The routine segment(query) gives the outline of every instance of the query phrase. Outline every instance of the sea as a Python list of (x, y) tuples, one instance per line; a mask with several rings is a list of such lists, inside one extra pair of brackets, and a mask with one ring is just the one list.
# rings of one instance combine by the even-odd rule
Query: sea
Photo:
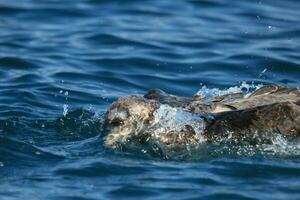
[(142, 95), (152, 88), (158, 88), (172, 94), (189, 97), (198, 94), (215, 96), (233, 92), (251, 93), (263, 85), (278, 84), (289, 87), (300, 87), (300, 0), (84, 0), (0, 0), (0, 200), (17, 200), (21, 199), (40, 200), (153, 199), (190, 200), (194, 199), (263, 200), (300, 199), (300, 143), (290, 143), (279, 137), (274, 138), (273, 144), (265, 146), (243, 146), (237, 147), (226, 145), (209, 146), (203, 151), (189, 152), (183, 157), (165, 157), (161, 155), (149, 155), (142, 151), (123, 149), (115, 150), (104, 147), (103, 142), (106, 133), (103, 124), (105, 113), (112, 102), (123, 96)]

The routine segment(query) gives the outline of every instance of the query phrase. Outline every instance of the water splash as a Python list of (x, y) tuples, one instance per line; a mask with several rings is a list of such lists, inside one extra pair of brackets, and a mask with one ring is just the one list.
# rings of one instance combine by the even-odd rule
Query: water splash
[(65, 117), (68, 113), (68, 106), (69, 105), (65, 104), (63, 106), (63, 116)]
[(261, 147), (260, 148), (263, 153), (267, 155), (271, 155), (276, 156), (276, 155), (283, 156), (300, 156), (300, 145), (299, 141), (289, 141), (281, 135), (279, 134), (274, 134), (271, 139), (272, 143), (267, 145), (261, 145)]
[(227, 89), (209, 88), (206, 86), (205, 85), (201, 87), (199, 91), (196, 94), (196, 95), (208, 97), (212, 97), (225, 95), (235, 93), (251, 93), (255, 91), (263, 86), (263, 84), (247, 83), (246, 81), (242, 81), (240, 85), (231, 87)]
[(186, 125), (190, 125), (194, 130), (197, 135), (197, 137), (200, 142), (205, 141), (202, 135), (203, 131), (205, 127), (205, 123), (203, 119), (200, 115), (196, 115), (186, 111), (177, 109), (172, 107), (168, 105), (162, 104), (159, 109), (157, 109), (154, 113), (154, 125), (152, 126), (160, 127), (154, 131), (154, 133), (158, 138), (161, 133), (169, 132), (173, 131), (178, 132)]

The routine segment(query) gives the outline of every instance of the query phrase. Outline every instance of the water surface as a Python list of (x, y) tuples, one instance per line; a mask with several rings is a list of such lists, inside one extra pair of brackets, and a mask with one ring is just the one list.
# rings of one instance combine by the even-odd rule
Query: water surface
[(262, 154), (248, 148), (243, 152), (225, 149), (214, 155), (203, 153), (203, 157), (193, 160), (166, 160), (159, 156), (151, 157), (140, 152), (114, 151), (106, 149), (102, 146), (103, 131), (102, 126), (102, 116), (108, 106), (120, 96), (132, 94), (142, 94), (151, 88), (156, 87), (177, 95), (191, 96), (200, 90), (208, 94), (236, 87), (243, 90), (243, 81), (250, 85), (277, 83), (292, 87), (300, 86), (300, 2), (296, 0), (227, 1), (223, 0), (202, 1), (198, 0), (158, 1), (116, 0), (112, 1), (96, 0), (76, 0), (70, 1), (48, 0), (28, 0), (16, 1), (0, 0), (0, 199), (188, 199), (300, 199), (300, 159), (297, 147), (282, 143), (272, 148), (271, 153)]

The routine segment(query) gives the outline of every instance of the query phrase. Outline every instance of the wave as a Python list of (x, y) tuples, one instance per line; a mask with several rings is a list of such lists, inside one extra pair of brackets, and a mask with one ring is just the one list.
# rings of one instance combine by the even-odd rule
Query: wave
[(7, 167), (13, 167), (17, 166), (21, 167), (28, 166), (37, 166), (41, 164), (41, 163), (45, 163), (59, 161), (64, 159), (64, 156), (56, 154), (56, 153), (48, 151), (47, 149), (38, 147), (36, 146), (32, 143), (28, 142), (24, 142), (14, 139), (2, 136), (0, 136), (0, 153), (1, 157), (0, 160), (2, 167), (6, 166)]

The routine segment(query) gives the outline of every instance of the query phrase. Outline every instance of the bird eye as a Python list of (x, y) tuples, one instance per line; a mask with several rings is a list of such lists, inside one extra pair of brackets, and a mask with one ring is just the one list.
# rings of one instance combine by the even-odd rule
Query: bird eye
[(124, 124), (123, 120), (119, 118), (116, 118), (112, 120), (110, 124), (112, 126), (119, 126)]
[(127, 110), (120, 108), (115, 108), (110, 110), (109, 110), (106, 115), (105, 123), (110, 126), (116, 127), (119, 126), (124, 125), (126, 121), (127, 120), (129, 115)]

